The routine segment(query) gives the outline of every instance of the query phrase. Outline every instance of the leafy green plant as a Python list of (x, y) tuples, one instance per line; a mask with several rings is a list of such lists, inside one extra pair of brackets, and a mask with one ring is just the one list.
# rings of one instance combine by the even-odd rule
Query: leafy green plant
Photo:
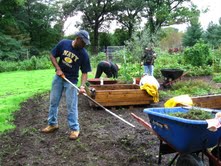
[(10, 72), (8, 71), (14, 71), (18, 70), (19, 65), (18, 64), (17, 62), (9, 61), (0, 61), (0, 73), (3, 72), (8, 72), (6, 71)]
[(184, 61), (187, 63), (191, 64), (193, 66), (198, 66), (211, 65), (212, 63), (212, 59), (210, 55), (209, 46), (203, 43), (204, 42), (198, 42), (200, 43), (196, 43), (193, 47), (189, 48), (187, 48), (184, 52)]
[(214, 73), (213, 76), (213, 81), (217, 83), (221, 83), (221, 73)]
[(185, 67), (187, 72), (188, 72), (188, 76), (207, 76), (212, 74), (213, 72), (212, 66), (206, 65), (208, 66), (192, 66), (190, 65)]
[(213, 61), (213, 70), (216, 74), (217, 73), (221, 71), (221, 48), (220, 48), (216, 50), (215, 49), (212, 53)]
[(173, 116), (187, 119), (196, 120), (204, 120), (213, 118), (212, 114), (208, 112), (198, 109), (194, 108), (191, 109), (186, 113), (181, 112), (169, 113), (170, 116)]
[(188, 94), (191, 96), (197, 96), (211, 94), (216, 94), (221, 93), (221, 89), (218, 89), (212, 86), (210, 82), (207, 82), (199, 80), (192, 80), (188, 81), (180, 81), (174, 83), (171, 89), (170, 89), (166, 91), (159, 91), (162, 98), (170, 98), (174, 96), (180, 96), (178, 95)]
[(13, 61), (0, 61), (0, 73), (3, 72), (15, 71), (20, 70), (35, 70), (48, 69), (52, 68), (52, 65), (48, 55), (44, 56), (43, 56), (39, 58), (38, 58), (34, 56), (27, 60), (15, 62)]
[(19, 41), (11, 37), (0, 32), (0, 60), (5, 61), (14, 61), (23, 60), (26, 55), (27, 48), (26, 50), (22, 45), (21, 41)]
[(92, 67), (96, 68), (98, 63), (103, 60), (107, 60), (107, 57), (105, 53), (104, 52), (100, 52), (100, 53), (97, 54), (99, 55), (94, 55), (90, 57), (90, 60)]
[(127, 82), (132, 82), (133, 78), (137, 78), (138, 77), (140, 78), (142, 75), (142, 70), (143, 70), (141, 66), (139, 65), (141, 64), (136, 63), (132, 64), (134, 63), (128, 63), (126, 64), (122, 64), (120, 69), (119, 72), (119, 79), (124, 81)]

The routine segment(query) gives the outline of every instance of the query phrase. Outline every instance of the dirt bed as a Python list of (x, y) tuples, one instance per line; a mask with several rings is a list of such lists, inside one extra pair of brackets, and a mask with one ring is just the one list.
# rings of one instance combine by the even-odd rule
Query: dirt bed
[[(68, 139), (69, 134), (69, 130), (66, 119), (67, 115), (65, 103), (65, 97), (63, 97), (60, 105), (59, 118), (59, 130), (54, 133), (48, 134), (43, 134), (39, 130), (47, 125), (47, 120), (49, 101), (49, 93), (46, 93), (28, 100), (29, 101), (23, 103), (21, 109), (15, 113), (15, 119), (14, 124), (17, 126), (15, 130), (0, 135), (0, 165), (3, 166), (65, 166), (153, 166), (158, 165), (159, 140), (154, 134), (150, 133), (133, 118), (130, 114), (132, 112), (144, 119), (146, 121), (148, 121), (148, 117), (143, 113), (143, 108), (162, 106), (163, 101), (159, 105), (128, 107), (119, 107), (112, 110), (115, 113), (136, 126), (136, 128), (133, 128), (103, 110), (103, 109), (95, 107), (90, 107), (87, 98), (81, 95), (79, 97), (79, 120), (81, 127), (81, 133), (79, 139), (74, 141)], [(173, 158), (174, 154), (163, 156), (161, 165), (166, 165)]]

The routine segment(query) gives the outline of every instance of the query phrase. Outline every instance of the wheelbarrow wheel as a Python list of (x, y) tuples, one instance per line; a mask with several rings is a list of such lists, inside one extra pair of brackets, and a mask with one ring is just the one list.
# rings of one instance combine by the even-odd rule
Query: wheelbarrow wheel
[[(221, 159), (221, 147), (219, 146), (217, 146), (214, 148), (213, 149), (211, 152), (214, 157)], [(209, 166), (215, 166), (214, 162), (210, 159), (209, 160)]]
[(181, 154), (177, 160), (176, 166), (204, 166), (203, 161), (195, 154)]

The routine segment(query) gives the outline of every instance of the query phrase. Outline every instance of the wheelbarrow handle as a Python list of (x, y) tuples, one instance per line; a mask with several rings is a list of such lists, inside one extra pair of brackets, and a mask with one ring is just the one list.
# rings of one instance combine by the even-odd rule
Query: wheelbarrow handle
[(154, 130), (153, 130), (151, 125), (145, 121), (144, 120), (133, 113), (130, 114), (141, 124), (150, 132), (151, 132), (156, 135), (157, 135)]

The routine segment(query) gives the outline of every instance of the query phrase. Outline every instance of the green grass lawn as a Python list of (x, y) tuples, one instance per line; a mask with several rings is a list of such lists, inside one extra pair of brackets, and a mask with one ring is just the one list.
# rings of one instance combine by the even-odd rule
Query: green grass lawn
[[(20, 104), (25, 101), (29, 98), (37, 94), (49, 91), (51, 87), (51, 83), (54, 75), (55, 74), (54, 69), (50, 69), (48, 70), (44, 70), (24, 71), (8, 72), (0, 73), (0, 88), (1, 86), (0, 95), (0, 132), (2, 132), (15, 128), (14, 124), (13, 123), (13, 117), (12, 113), (20, 109)], [(93, 76), (89, 74), (90, 79)]]
[[(0, 73), (0, 88), (1, 86), (0, 95), (0, 133), (11, 129), (15, 128), (13, 121), (13, 112), (20, 109), (20, 104), (25, 101), (29, 98), (37, 94), (38, 94), (50, 91), (51, 85), (52, 80), (55, 73), (53, 68), (46, 70), (22, 71), (10, 72)], [(173, 91), (170, 90), (166, 91), (161, 91), (160, 96), (162, 97), (175, 96), (183, 94), (198, 95), (206, 94), (211, 93), (220, 93), (220, 89), (214, 89), (210, 87), (208, 82), (205, 86), (203, 83), (196, 83), (192, 82), (192, 84), (188, 83), (184, 83), (180, 82), (173, 86)], [(94, 78), (95, 69), (89, 73), (89, 78)]]

